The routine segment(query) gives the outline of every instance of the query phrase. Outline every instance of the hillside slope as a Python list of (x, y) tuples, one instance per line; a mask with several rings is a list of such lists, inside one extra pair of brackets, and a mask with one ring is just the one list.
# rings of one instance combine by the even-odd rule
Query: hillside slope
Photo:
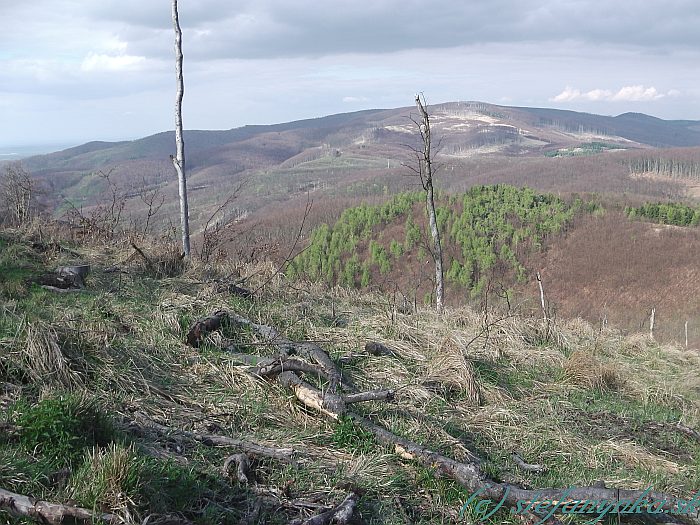
[(537, 263), (545, 280), (549, 297), (563, 317), (580, 316), (598, 323), (604, 319), (616, 326), (631, 330), (648, 330), (650, 310), (655, 307), (655, 331), (658, 337), (684, 342), (685, 336), (685, 322), (688, 324), (690, 346), (700, 347), (700, 266), (697, 258), (700, 251), (700, 229), (627, 220), (618, 212), (611, 212), (602, 217), (582, 219), (563, 241), (555, 244)]
[[(611, 117), (557, 110), (499, 106), (478, 102), (456, 102), (430, 106), (434, 132), (441, 140), (441, 188), (447, 190), (464, 191), (473, 184), (506, 183), (529, 186), (545, 191), (577, 192), (594, 190), (618, 195), (652, 197), (684, 196), (687, 190), (682, 180), (631, 177), (630, 162), (651, 147), (700, 146), (699, 123), (692, 121), (667, 121), (633, 113)], [(258, 221), (270, 214), (272, 207), (294, 207), (294, 199), (310, 190), (323, 199), (392, 194), (409, 188), (403, 163), (412, 161), (407, 145), (415, 142), (415, 127), (410, 118), (412, 107), (382, 110), (369, 110), (268, 126), (250, 126), (224, 131), (185, 131), (185, 140), (193, 222), (197, 231), (228, 194), (246, 180), (246, 186), (237, 192), (237, 207)], [(105, 194), (97, 172), (108, 173), (127, 196), (127, 212), (138, 214), (143, 207), (138, 192), (158, 190), (166, 197), (161, 222), (177, 219), (177, 187), (169, 157), (173, 150), (174, 138), (170, 131), (133, 141), (113, 143), (93, 142), (57, 153), (24, 159), (25, 166), (42, 182), (45, 198), (53, 210), (65, 211), (68, 201), (78, 208), (94, 206)], [(691, 149), (690, 156), (697, 160), (699, 150)], [(561, 153), (568, 158), (545, 158)]]
[[(490, 293), (490, 301), (509, 300), (536, 314), (539, 309), (539, 291), (534, 275), (539, 271), (543, 276), (551, 309), (567, 317), (582, 317), (595, 324), (603, 319), (620, 329), (639, 330), (648, 322), (651, 307), (656, 307), (656, 336), (664, 340), (685, 341), (685, 322), (689, 324), (689, 345), (700, 345), (700, 271), (696, 254), (700, 252), (700, 232), (696, 225), (687, 227), (651, 223), (626, 217), (616, 206), (603, 207), (598, 200), (565, 199), (507, 185), (473, 186), (467, 193), (438, 196), (437, 215), (443, 246), (447, 302), (454, 305), (484, 301)], [(345, 209), (336, 222), (320, 226), (311, 234), (308, 247), (291, 263), (286, 275), (354, 288), (377, 289), (397, 294), (401, 303), (431, 304), (434, 276), (423, 194), (411, 193), (397, 196), (380, 205)]]
[[(323, 511), (352, 493), (359, 498), (353, 514), (357, 524), (462, 523), (460, 511), (472, 492), (380, 442), (348, 420), (335, 421), (301, 405), (287, 389), (250, 374), (240, 355), (256, 360), (275, 352), (255, 331), (231, 325), (207, 335), (197, 349), (183, 342), (193, 320), (222, 309), (277, 327), (290, 340), (319, 342), (342, 370), (345, 380), (361, 390), (392, 388), (395, 401), (354, 405), (353, 410), (392, 432), (463, 462), (478, 455), (481, 469), (491, 478), (532, 488), (606, 483), (608, 487), (642, 489), (649, 487), (689, 498), (700, 484), (700, 441), (682, 429), (700, 424), (700, 387), (696, 372), (700, 364), (699, 354), (671, 346), (661, 346), (640, 335), (626, 338), (608, 328), (600, 332), (581, 320), (559, 321), (551, 331), (536, 319), (508, 316), (484, 329), (484, 316), (467, 308), (449, 309), (442, 319), (422, 308), (414, 315), (392, 314), (380, 295), (287, 286), (278, 276), (252, 300), (232, 295), (225, 279), (208, 280), (193, 267), (180, 277), (156, 278), (130, 252), (117, 247), (63, 247), (5, 231), (0, 235), (0, 426), (0, 488), (54, 502), (70, 502), (132, 522), (148, 521), (178, 523), (283, 523)], [(78, 260), (93, 265), (84, 292), (55, 293), (30, 283), (33, 278), (55, 266)], [(249, 483), (221, 471), (224, 460), (243, 447), (253, 460)], [(369, 355), (359, 349), (371, 340), (389, 347), (389, 355)], [(520, 518), (502, 509), (485, 523), (521, 523)], [(539, 472), (519, 468), (511, 453), (547, 467)], [(472, 503), (465, 508), (469, 519), (483, 518), (483, 509)], [(229, 275), (231, 268), (220, 267), (218, 276)], [(326, 381), (314, 378), (313, 384), (322, 388)], [(276, 449), (277, 459), (262, 456)], [(269, 278), (264, 270), (252, 280)], [(121, 272), (106, 271), (117, 263)]]

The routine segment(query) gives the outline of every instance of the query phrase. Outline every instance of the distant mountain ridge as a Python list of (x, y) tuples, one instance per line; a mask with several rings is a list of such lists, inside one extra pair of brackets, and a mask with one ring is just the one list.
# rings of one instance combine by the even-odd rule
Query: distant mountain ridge
[[(501, 106), (476, 101), (436, 104), (429, 107), (435, 137), (440, 139), (442, 163), (448, 172), (440, 180), (443, 189), (462, 191), (475, 184), (507, 183), (534, 187), (543, 191), (607, 191), (636, 195), (672, 195), (683, 191), (678, 184), (629, 178), (630, 173), (621, 156), (628, 150), (643, 152), (657, 148), (700, 147), (700, 121), (662, 119), (638, 113), (627, 113), (612, 117), (556, 109)], [(196, 223), (205, 222), (220, 197), (247, 180), (247, 188), (236, 197), (239, 213), (251, 216), (273, 203), (276, 208), (312, 190), (325, 198), (352, 198), (387, 195), (411, 188), (403, 165), (412, 160), (408, 146), (417, 142), (417, 128), (410, 118), (416, 110), (412, 107), (389, 109), (371, 109), (271, 125), (249, 125), (228, 130), (186, 130), (184, 135), (189, 186), (192, 190), (191, 216)], [(174, 132), (168, 131), (131, 141), (92, 142), (57, 152), (23, 159), (24, 166), (43, 183), (56, 211), (72, 206), (89, 208), (105, 196), (106, 184), (100, 174), (110, 173), (111, 181), (128, 191), (133, 201), (126, 210), (137, 211), (141, 205), (136, 188), (162, 191), (165, 197), (164, 213), (171, 219), (177, 216), (176, 200), (177, 188), (170, 157), (174, 150)], [(563, 163), (549, 157), (576, 157), (592, 155), (599, 159), (580, 164), (576, 158)]]
[[(547, 146), (565, 146), (568, 141), (563, 137), (553, 140), (551, 130), (561, 130), (567, 133), (593, 133), (634, 142), (651, 147), (677, 147), (700, 146), (700, 121), (686, 120), (666, 120), (640, 113), (626, 113), (612, 117), (558, 109), (500, 106), (478, 102), (453, 102), (431, 106), (431, 111), (438, 116), (443, 113), (467, 108), (486, 116), (496, 115), (494, 119), (501, 122), (486, 123), (492, 127), (499, 124), (535, 128), (528, 131), (535, 136), (545, 135)], [(187, 152), (191, 155), (243, 142), (268, 133), (295, 132), (304, 135), (308, 141), (319, 141), (331, 134), (354, 129), (377, 127), (405, 117), (412, 111), (411, 107), (393, 109), (373, 109), (270, 125), (248, 125), (228, 130), (186, 130), (184, 135)], [(26, 158), (23, 162), (32, 171), (52, 170), (57, 168), (94, 169), (116, 162), (143, 159), (167, 158), (173, 151), (174, 131), (166, 131), (132, 141), (109, 142), (95, 141), (54, 153)]]

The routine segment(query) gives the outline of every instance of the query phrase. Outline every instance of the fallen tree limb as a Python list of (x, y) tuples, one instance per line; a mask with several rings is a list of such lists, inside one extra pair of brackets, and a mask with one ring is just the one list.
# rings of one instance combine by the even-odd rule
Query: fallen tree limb
[(260, 358), (256, 356), (248, 354), (231, 352), (230, 354), (233, 359), (240, 362), (252, 366), (246, 371), (250, 374), (262, 377), (270, 377), (275, 376), (285, 371), (298, 371), (317, 374), (322, 377), (328, 378), (327, 372), (319, 366), (284, 355), (270, 358)]
[(100, 513), (79, 507), (36, 500), (27, 496), (0, 489), (0, 508), (16, 516), (27, 517), (43, 523), (54, 525), (79, 522), (91, 523), (102, 522), (109, 524), (122, 523), (116, 515), (105, 513)]
[(250, 473), (250, 466), (248, 456), (242, 453), (238, 453), (228, 457), (224, 462), (223, 469), (224, 475), (229, 476), (231, 473), (231, 468), (233, 464), (236, 467), (235, 471), (236, 479), (242, 484), (248, 484), (251, 476)]
[(690, 437), (691, 437), (700, 442), (700, 432), (679, 422), (675, 426), (676, 429)]
[(41, 288), (52, 292), (59, 293), (79, 293), (86, 291), (82, 288), (61, 288), (49, 285), (41, 285)]
[(346, 412), (344, 400), (339, 396), (331, 392), (327, 392), (323, 393), (308, 383), (299, 378), (294, 372), (283, 372), (277, 376), (278, 382), (293, 391), (296, 396), (303, 404), (324, 414), (334, 419), (338, 419)]
[(250, 328), (259, 336), (278, 349), (282, 356), (298, 355), (307, 358), (320, 366), (328, 377), (330, 390), (336, 391), (342, 382), (342, 378), (337, 368), (326, 352), (314, 343), (307, 342), (301, 343), (294, 342), (282, 336), (277, 330), (270, 326), (255, 323), (246, 318), (231, 312), (220, 310), (195, 322), (189, 331), (186, 340), (190, 346), (198, 347), (202, 339), (207, 333), (217, 330), (227, 321)]
[[(536, 506), (541, 503), (555, 508), (551, 513), (561, 512), (561, 507), (567, 504), (581, 505), (586, 502), (597, 501), (615, 502), (623, 504), (636, 502), (651, 513), (662, 511), (683, 512), (683, 500), (669, 494), (654, 492), (650, 490), (632, 490), (609, 488), (602, 483), (591, 486), (560, 488), (526, 489), (514, 484), (490, 479), (482, 470), (478, 458), (471, 452), (469, 462), (457, 461), (410, 440), (396, 435), (366, 418), (347, 410), (347, 400), (333, 392), (322, 392), (304, 381), (292, 371), (284, 371), (276, 377), (279, 383), (293, 391), (296, 396), (305, 406), (314, 409), (337, 421), (343, 416), (351, 420), (359, 427), (373, 434), (378, 442), (393, 449), (400, 457), (418, 462), (455, 481), (482, 499), (491, 499), (494, 503), (501, 502), (509, 507), (516, 507), (522, 502)], [(230, 314), (234, 321), (250, 327), (259, 334), (264, 333), (271, 336), (277, 333), (273, 327), (258, 325), (236, 314)], [(268, 339), (280, 349), (280, 358), (289, 355), (290, 349), (296, 348), (297, 344), (280, 337), (275, 344), (274, 336)], [(684, 516), (694, 523), (700, 523), (698, 517)], [(593, 508), (587, 513), (597, 513)]]
[[(343, 402), (347, 404), (370, 401), (389, 401), (394, 399), (395, 394), (393, 390), (379, 390), (348, 394), (340, 396), (330, 393), (323, 395), (324, 399), (316, 399), (315, 394), (310, 394), (309, 385), (302, 380), (298, 376), (294, 375), (280, 381), (285, 385), (293, 389), (302, 402), (308, 406), (324, 411), (320, 408), (326, 403), (337, 404)], [(283, 355), (277, 357), (260, 360), (257, 356), (246, 354), (234, 353), (233, 358), (243, 363), (253, 365), (246, 371), (250, 374), (262, 377), (272, 377), (287, 372), (299, 371), (314, 374), (328, 378), (326, 370), (318, 366)], [(336, 408), (334, 413), (342, 412), (342, 409)]]
[(255, 323), (242, 316), (233, 313), (229, 313), (229, 319), (234, 323), (251, 328), (256, 334), (265, 339), (280, 350), (283, 355), (289, 355), (293, 354), (305, 357), (319, 365), (326, 372), (329, 382), (329, 390), (335, 393), (342, 382), (342, 377), (339, 371), (327, 353), (315, 343), (303, 342), (298, 343), (281, 336), (277, 330), (270, 326)]
[(291, 520), (288, 525), (328, 525), (333, 522), (339, 525), (347, 525), (351, 519), (356, 505), (360, 497), (352, 491), (340, 504), (333, 508), (304, 520), (300, 519)]
[(185, 437), (194, 441), (200, 442), (208, 446), (233, 447), (240, 449), (244, 452), (274, 459), (285, 462), (292, 462), (295, 451), (290, 448), (277, 448), (269, 447), (245, 440), (213, 434), (201, 434), (190, 431), (183, 430), (159, 424), (151, 419), (144, 413), (138, 412), (135, 415), (144, 422), (145, 426), (154, 430), (163, 435), (177, 435)]
[(518, 467), (523, 470), (528, 472), (539, 473), (546, 471), (547, 467), (543, 465), (526, 463), (523, 458), (522, 458), (516, 453), (512, 453), (512, 458)]
[(392, 390), (374, 390), (371, 391), (349, 394), (342, 396), (346, 404), (370, 401), (390, 401), (394, 399), (396, 393)]

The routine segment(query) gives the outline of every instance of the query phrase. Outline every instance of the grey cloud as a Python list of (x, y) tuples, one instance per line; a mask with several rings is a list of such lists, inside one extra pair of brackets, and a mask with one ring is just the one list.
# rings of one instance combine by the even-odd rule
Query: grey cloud
[[(246, 0), (234, 2), (227, 0), (180, 1), (181, 22), (185, 33), (185, 52), (194, 59), (316, 57), (342, 53), (388, 53), (413, 49), (437, 49), (487, 43), (554, 42), (566, 40), (583, 44), (608, 44), (636, 46), (655, 53), (662, 53), (670, 49), (700, 47), (700, 3), (695, 0), (668, 0), (664, 2), (629, 0), (610, 2), (587, 0), (446, 0), (429, 4), (416, 0), (376, 0), (358, 5), (356, 0)], [(129, 43), (129, 52), (153, 58), (169, 59), (172, 51), (170, 0), (102, 0), (98, 1), (60, 0), (56, 2), (37, 0), (32, 7), (48, 17), (59, 16), (68, 30), (71, 24), (65, 17), (74, 17), (74, 25), (98, 28), (112, 33)], [(27, 19), (28, 6), (0, 6), (2, 19), (12, 19), (21, 14)], [(29, 24), (41, 24), (38, 18)]]
[[(695, 0), (672, 0), (663, 3), (620, 0), (615, 2), (544, 0), (491, 0), (487, 2), (456, 0), (427, 4), (414, 0), (378, 0), (358, 6), (357, 1), (335, 0), (331, 2), (267, 0), (235, 3), (213, 0), (191, 4), (182, 1), (181, 16), (183, 27), (189, 31), (189, 52), (197, 58), (270, 58), (304, 56), (320, 56), (337, 53), (385, 53), (411, 49), (447, 48), (478, 43), (556, 41), (567, 40), (585, 43), (608, 43), (637, 46), (660, 52), (670, 45), (691, 47), (700, 45), (700, 34), (696, 29), (700, 19), (700, 4)], [(92, 8), (92, 15), (127, 22), (144, 30), (141, 41), (151, 52), (165, 53), (169, 48), (154, 44), (148, 30), (169, 29), (169, 13), (161, 2), (148, 3), (147, 9), (127, 8), (136, 1), (128, 0), (122, 12), (112, 3), (99, 3), (100, 7)], [(208, 31), (206, 35), (197, 35), (197, 31)]]
[[(180, 0), (180, 14), (184, 32), (187, 90), (185, 98), (187, 127), (224, 128), (247, 123), (276, 122), (368, 107), (393, 107), (410, 104), (414, 91), (424, 90), (432, 102), (477, 99), (493, 102), (506, 97), (516, 105), (550, 105), (599, 112), (602, 104), (591, 100), (601, 90), (613, 94), (628, 86), (654, 87), (660, 94), (680, 90), (683, 95), (628, 102), (613, 99), (604, 103), (605, 112), (644, 111), (663, 116), (697, 118), (700, 82), (696, 65), (700, 57), (700, 2), (696, 0), (614, 0), (447, 0), (428, 3), (415, 0), (377, 0), (362, 3), (346, 0)], [(170, 126), (174, 83), (173, 33), (170, 16), (170, 0), (34, 0), (27, 2), (0, 0), (0, 19), (7, 22), (0, 33), (0, 102), (11, 100), (0, 113), (10, 124), (0, 131), (0, 141), (16, 141), (19, 126), (30, 134), (71, 127), (87, 140), (108, 132), (114, 136), (133, 136)], [(135, 62), (137, 70), (80, 67), (92, 55), (96, 66)], [(552, 102), (568, 86), (582, 95)]]

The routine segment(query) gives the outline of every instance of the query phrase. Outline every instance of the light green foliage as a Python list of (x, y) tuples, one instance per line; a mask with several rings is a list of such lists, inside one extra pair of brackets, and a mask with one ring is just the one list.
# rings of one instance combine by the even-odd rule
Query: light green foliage
[[(291, 262), (287, 271), (287, 276), (303, 276), (313, 279), (324, 277), (328, 284), (338, 282), (352, 286), (351, 272), (358, 270), (352, 263), (350, 268), (346, 265), (342, 265), (342, 272), (338, 271), (340, 261), (353, 253), (360, 242), (369, 239), (377, 226), (384, 224), (408, 213), (416, 202), (422, 198), (421, 193), (408, 193), (398, 195), (382, 206), (369, 206), (365, 204), (345, 210), (332, 229), (324, 223), (313, 231), (308, 249)], [(385, 250), (383, 255), (378, 253), (376, 262), (385, 274), (391, 269)]]
[(564, 148), (554, 151), (546, 152), (545, 157), (572, 157), (592, 155), (612, 150), (624, 149), (624, 147), (616, 144), (601, 142), (597, 142), (584, 143), (576, 147)]
[(360, 282), (361, 287), (365, 288), (370, 284), (371, 280), (371, 276), (368, 262), (366, 260), (362, 265), (361, 275)]
[[(480, 294), (491, 272), (498, 268), (502, 271), (512, 272), (518, 279), (523, 279), (526, 273), (522, 263), (528, 253), (542, 248), (545, 240), (550, 236), (560, 234), (578, 210), (593, 213), (602, 208), (596, 203), (585, 204), (578, 199), (569, 205), (556, 196), (538, 194), (530, 189), (521, 189), (506, 185), (475, 186), (463, 195), (439, 195), (436, 211), (438, 227), (442, 234), (443, 248), (453, 246), (456, 257), (445, 262), (447, 281), (468, 289), (474, 297)], [(310, 247), (292, 263), (288, 275), (316, 279), (321, 276), (330, 284), (338, 283), (349, 287), (368, 286), (370, 279), (371, 264), (383, 275), (391, 273), (392, 265), (400, 269), (402, 259), (408, 256), (417, 256), (418, 261), (425, 262), (430, 256), (421, 244), (421, 229), (417, 224), (425, 219), (424, 213), (415, 218), (415, 204), (424, 202), (422, 193), (408, 193), (397, 196), (382, 206), (370, 206), (364, 205), (346, 210), (332, 228), (324, 224), (313, 232)], [(384, 226), (404, 217), (404, 242), (381, 240), (381, 232)]]
[(354, 254), (345, 264), (343, 271), (341, 275), (341, 285), (348, 287), (355, 287), (356, 277), (360, 270), (360, 266), (357, 254)]
[(371, 240), (369, 245), (370, 249), (371, 260), (379, 266), (380, 272), (383, 275), (387, 274), (391, 268), (391, 264), (388, 257), (387, 253), (385, 249), (382, 245), (375, 241)]
[(404, 250), (407, 251), (411, 249), (419, 243), (421, 238), (421, 234), (420, 230), (413, 220), (412, 214), (409, 214), (406, 220), (405, 227), (405, 235)]
[(641, 218), (645, 218), (660, 224), (668, 224), (680, 226), (697, 226), (700, 222), (700, 208), (695, 208), (679, 203), (646, 203), (639, 207), (633, 207), (629, 206), (625, 208), (625, 213), (630, 219)]
[(478, 294), (484, 285), (487, 272), (498, 263), (520, 274), (524, 271), (519, 259), (529, 251), (540, 248), (547, 236), (559, 233), (572, 218), (580, 204), (568, 205), (562, 200), (552, 195), (537, 194), (531, 189), (520, 189), (507, 185), (476, 186), (463, 196), (461, 214), (456, 214), (453, 220), (447, 222), (448, 239), (457, 245), (464, 261), (459, 265), (452, 264), (447, 275), (448, 279), (465, 286), (472, 285), (472, 294)]
[(395, 240), (392, 240), (390, 244), (390, 251), (394, 257), (398, 259), (399, 258), (403, 255), (404, 251), (403, 245)]

